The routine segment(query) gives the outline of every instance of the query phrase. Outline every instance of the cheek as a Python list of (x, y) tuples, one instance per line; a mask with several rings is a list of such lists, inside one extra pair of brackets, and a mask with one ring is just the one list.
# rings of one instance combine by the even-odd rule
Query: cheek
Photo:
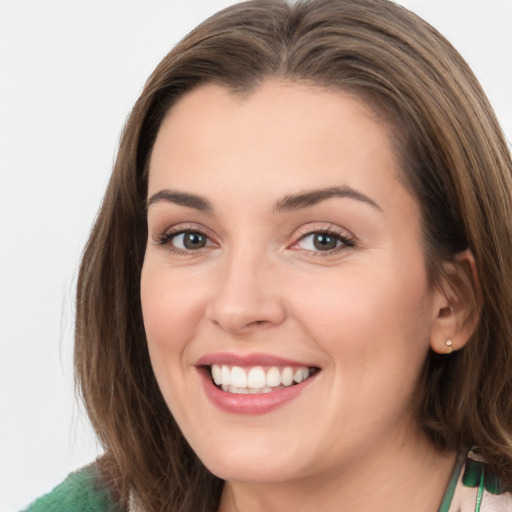
[(180, 286), (179, 280), (174, 277), (172, 272), (167, 272), (154, 268), (151, 264), (145, 265), (141, 277), (141, 301), (145, 330), (150, 350), (175, 351), (192, 335), (200, 319), (200, 299), (197, 286)]
[[(190, 362), (187, 356), (189, 349), (189, 341), (193, 339), (201, 319), (201, 302), (199, 291), (201, 287), (190, 285), (190, 281), (185, 284), (180, 282), (172, 272), (152, 265), (150, 260), (143, 268), (141, 278), (141, 301), (144, 324), (151, 362), (156, 379), (169, 408), (175, 412), (179, 407), (179, 396), (187, 396), (188, 390), (183, 387), (183, 375), (190, 370)], [(192, 283), (198, 282), (192, 279)]]
[(405, 272), (390, 265), (375, 267), (367, 266), (324, 278), (311, 279), (307, 284), (308, 294), (296, 292), (291, 295), (301, 298), (294, 302), (295, 316), (300, 321), (311, 337), (330, 357), (332, 364), (343, 368), (342, 377), (351, 369), (356, 374), (351, 382), (357, 381), (368, 373), (391, 376), (392, 372), (402, 372), (402, 367), (407, 366), (407, 372), (418, 373), (427, 352), (430, 340), (432, 296), (423, 268), (411, 269)]
[(329, 391), (323, 398), (325, 410), (330, 412), (329, 425), (336, 431), (344, 432), (346, 440), (351, 439), (355, 445), (362, 436), (371, 436), (372, 431), (393, 430), (406, 418), (413, 414), (417, 385), (429, 346), (430, 316), (424, 302), (429, 299), (428, 289), (422, 278), (405, 280), (391, 274), (385, 275), (369, 271), (358, 275), (345, 276), (335, 287), (333, 279), (327, 288), (317, 279), (308, 284), (308, 292), (296, 306), (296, 317), (300, 319), (303, 328), (327, 356), (327, 370), (324, 375), (329, 381), (326, 387)]
[(185, 385), (186, 377), (191, 372), (190, 342), (195, 336), (200, 324), (203, 310), (201, 296), (202, 286), (195, 285), (199, 280), (181, 278), (169, 269), (155, 264), (149, 258), (144, 265), (141, 277), (141, 300), (144, 325), (152, 368), (165, 402), (178, 423), (185, 424), (190, 411), (189, 403), (194, 403), (193, 388)]

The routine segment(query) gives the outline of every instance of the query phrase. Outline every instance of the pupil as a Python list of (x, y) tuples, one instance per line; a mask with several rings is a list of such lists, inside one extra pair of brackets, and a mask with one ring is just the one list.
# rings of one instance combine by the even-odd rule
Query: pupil
[(184, 246), (188, 249), (195, 249), (204, 247), (206, 243), (206, 237), (200, 233), (196, 233), (192, 232), (193, 233), (186, 233), (184, 237), (184, 242), (183, 240)]
[(323, 250), (328, 250), (336, 248), (337, 242), (336, 238), (327, 234), (317, 234), (314, 238), (314, 245), (316, 249)]

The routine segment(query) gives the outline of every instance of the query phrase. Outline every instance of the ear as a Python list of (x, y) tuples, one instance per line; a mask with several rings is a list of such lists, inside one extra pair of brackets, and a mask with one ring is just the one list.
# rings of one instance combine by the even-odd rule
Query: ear
[(477, 327), (480, 315), (481, 297), (475, 260), (472, 253), (469, 249), (456, 255), (452, 261), (443, 263), (441, 273), (440, 282), (437, 287), (434, 303), (433, 320), (430, 345), (433, 351), (442, 354), (448, 354), (456, 350), (463, 348)]

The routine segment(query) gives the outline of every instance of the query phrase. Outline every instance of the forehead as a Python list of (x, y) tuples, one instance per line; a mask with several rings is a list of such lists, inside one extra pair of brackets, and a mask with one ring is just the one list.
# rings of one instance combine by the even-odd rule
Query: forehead
[[(398, 175), (401, 169), (390, 141), (393, 137), (389, 125), (381, 121), (370, 107), (352, 95), (315, 86), (269, 80), (248, 93), (237, 94), (222, 86), (210, 84), (194, 89), (179, 100), (167, 114), (160, 128), (150, 160), (150, 189), (154, 187), (158, 177), (185, 178), (179, 170), (185, 165), (190, 171), (204, 169), (204, 179), (219, 180), (227, 170), (238, 168), (240, 174), (272, 178), (276, 181), (290, 178), (299, 179), (306, 160), (312, 167), (314, 181), (321, 181), (328, 167), (335, 171), (337, 159), (344, 172), (353, 169), (352, 179), (357, 179), (358, 170), (364, 162), (377, 170), (385, 167), (393, 170), (393, 175)], [(365, 173), (359, 173), (362, 180), (368, 178), (369, 167)], [(190, 180), (194, 173), (189, 172)]]

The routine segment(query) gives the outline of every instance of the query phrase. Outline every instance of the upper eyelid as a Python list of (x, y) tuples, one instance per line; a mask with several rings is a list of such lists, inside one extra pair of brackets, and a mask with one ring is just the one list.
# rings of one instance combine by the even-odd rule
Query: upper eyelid
[[(357, 242), (357, 238), (350, 230), (328, 221), (315, 221), (305, 224), (294, 230), (294, 234), (291, 235), (292, 240), (288, 246), (292, 246), (297, 243), (302, 239), (316, 233), (325, 233), (345, 239)], [(212, 233), (211, 229), (200, 223), (194, 222), (182, 222), (154, 231), (152, 238), (158, 244), (163, 238), (171, 239), (172, 237), (188, 231), (201, 233), (214, 243), (219, 243), (216, 236)]]
[[(183, 222), (164, 227), (163, 229), (157, 228), (153, 230), (153, 237), (156, 241), (167, 235), (177, 235), (181, 233), (190, 231), (194, 232), (198, 232), (203, 234), (209, 238), (212, 238), (211, 234), (211, 230), (205, 226), (199, 223), (191, 222)], [(152, 230), (148, 230), (151, 232)]]
[[(316, 223), (310, 223), (300, 227), (294, 241), (288, 246), (291, 248), (298, 244), (301, 241), (312, 235), (324, 233), (337, 238), (347, 247), (354, 247), (358, 245), (358, 238), (350, 231), (338, 225), (327, 222), (320, 222)], [(325, 251), (326, 256), (330, 251)]]
[(313, 231), (305, 234), (299, 237), (293, 244), (294, 245), (307, 238), (314, 235), (323, 234), (336, 238), (345, 243), (350, 242), (355, 244), (355, 239), (350, 235), (345, 235), (341, 233), (337, 232), (329, 231), (323, 231), (319, 230), (317, 231)]
[(298, 235), (298, 239), (305, 236), (316, 233), (328, 233), (342, 237), (344, 236), (347, 238), (356, 239), (355, 235), (349, 230), (338, 225), (328, 222), (312, 222), (302, 226), (296, 231)]
[(187, 233), (197, 233), (205, 236), (208, 240), (212, 241), (211, 237), (202, 231), (194, 229), (179, 229), (175, 231), (169, 230), (163, 233), (157, 240), (157, 244), (160, 245), (166, 244), (167, 242)]

